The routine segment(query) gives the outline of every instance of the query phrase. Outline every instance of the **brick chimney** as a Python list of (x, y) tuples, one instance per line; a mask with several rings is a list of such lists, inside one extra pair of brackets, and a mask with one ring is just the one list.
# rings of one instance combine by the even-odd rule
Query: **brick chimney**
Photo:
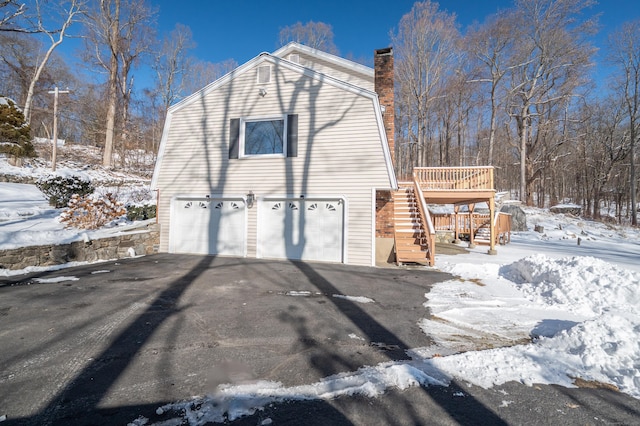
[(374, 50), (374, 68), (375, 72), (374, 81), (375, 92), (378, 94), (380, 104), (383, 110), (383, 122), (390, 151), (392, 162), (395, 166), (394, 133), (395, 129), (394, 122), (394, 72), (393, 51), (391, 47)]

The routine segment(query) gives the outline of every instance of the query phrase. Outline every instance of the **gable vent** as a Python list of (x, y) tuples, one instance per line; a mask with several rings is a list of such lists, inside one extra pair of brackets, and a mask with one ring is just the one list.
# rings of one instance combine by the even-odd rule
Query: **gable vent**
[(270, 83), (271, 79), (271, 66), (269, 65), (262, 65), (264, 66), (259, 66), (257, 69), (257, 80), (258, 84), (263, 84)]

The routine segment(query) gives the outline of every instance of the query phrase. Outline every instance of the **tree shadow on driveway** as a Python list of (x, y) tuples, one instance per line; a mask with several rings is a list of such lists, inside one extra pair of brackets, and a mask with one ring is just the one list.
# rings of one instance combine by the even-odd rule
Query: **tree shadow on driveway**
[[(126, 408), (110, 409), (99, 407), (101, 401), (124, 372), (141, 349), (151, 337), (167, 320), (181, 312), (186, 307), (177, 307), (181, 297), (187, 290), (211, 265), (216, 257), (204, 256), (189, 272), (170, 283), (110, 344), (101, 354), (97, 356), (61, 389), (51, 400), (45, 408), (31, 418), (7, 420), (6, 425), (23, 424), (36, 424), (40, 425), (59, 424), (112, 424), (114, 417), (122, 419), (122, 412), (133, 413), (140, 409), (149, 410), (150, 406), (138, 406)], [(129, 421), (134, 419), (129, 416)], [(157, 408), (158, 404), (152, 404)]]
[[(411, 347), (368, 313), (357, 303), (347, 298), (328, 297), (332, 304), (363, 333), (369, 342), (377, 342), (382, 344), (383, 352), (390, 361), (406, 361), (411, 359), (407, 352)], [(382, 405), (376, 410), (376, 417), (382, 424), (404, 424), (408, 421), (412, 424), (428, 424), (428, 419), (424, 419), (424, 413), (409, 400), (403, 397), (403, 393), (393, 391), (394, 404), (381, 409)], [(334, 295), (342, 293), (338, 287), (316, 270), (312, 264), (302, 262), (292, 261), (293, 265), (306, 276), (309, 282), (325, 295)], [(329, 348), (325, 346), (323, 355), (314, 354), (310, 364), (324, 375), (334, 374), (342, 366), (348, 366), (352, 367), (350, 361), (342, 358)], [(466, 412), (471, 412), (473, 416), (483, 424), (502, 425), (507, 425), (497, 414), (469, 394), (465, 399)], [(297, 320), (291, 322), (302, 341), (308, 341), (309, 337), (302, 321), (298, 318), (283, 316), (287, 320)], [(432, 397), (425, 387), (419, 386), (431, 402), (445, 411), (451, 410), (451, 406), (437, 397)], [(314, 350), (323, 350), (322, 345), (314, 344)], [(453, 411), (449, 415), (454, 418), (460, 414)], [(368, 404), (377, 404), (370, 399)], [(349, 420), (339, 424), (350, 424)], [(402, 421), (398, 423), (400, 412)], [(402, 287), (398, 286), (398, 291), (402, 291)]]

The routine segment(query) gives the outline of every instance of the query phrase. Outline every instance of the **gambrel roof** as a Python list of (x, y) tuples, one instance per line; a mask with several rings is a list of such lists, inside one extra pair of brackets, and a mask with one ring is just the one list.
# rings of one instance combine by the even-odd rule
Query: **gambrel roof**
[(385, 159), (387, 172), (391, 188), (397, 188), (397, 181), (393, 167), (385, 130), (382, 119), (382, 113), (377, 93), (373, 91), (350, 82), (342, 80), (328, 74), (317, 71), (286, 59), (282, 57), (294, 52), (299, 52), (348, 70), (358, 75), (364, 79), (373, 79), (374, 71), (370, 68), (345, 59), (292, 42), (272, 53), (264, 52), (255, 57), (232, 71), (170, 107), (167, 113), (162, 139), (160, 145), (151, 187), (157, 189), (157, 178), (164, 155), (167, 136), (173, 114), (200, 100), (221, 87), (262, 64), (267, 63), (275, 65), (338, 88), (355, 95), (370, 99), (374, 107), (377, 127)]

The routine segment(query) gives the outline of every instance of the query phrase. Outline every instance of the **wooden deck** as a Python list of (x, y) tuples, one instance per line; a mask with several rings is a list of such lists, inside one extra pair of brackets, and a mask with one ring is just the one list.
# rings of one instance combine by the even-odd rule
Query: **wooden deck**
[(495, 195), (493, 172), (493, 167), (432, 167), (430, 168), (414, 168), (413, 175), (414, 181), (417, 181), (424, 195), (426, 202), (430, 204), (443, 204), (466, 205), (487, 202), (494, 199)]
[[(496, 230), (499, 219), (495, 214), (495, 195), (493, 167), (486, 167), (420, 167), (414, 168), (411, 182), (399, 182), (399, 186), (403, 191), (412, 190), (416, 200), (417, 217), (421, 235), (420, 240), (423, 245), (427, 263), (432, 266), (435, 262), (435, 239), (436, 225), (427, 208), (427, 204), (453, 204), (455, 212), (453, 216), (456, 238), (459, 232), (458, 220), (464, 216), (458, 212), (459, 206), (466, 205), (469, 211), (467, 224), (463, 224), (463, 228), (469, 230), (470, 244), (474, 244), (474, 233), (480, 227), (480, 223), (474, 223), (474, 210), (477, 203), (486, 202), (489, 207), (488, 223), (489, 231), (488, 239), (490, 247), (489, 254), (495, 254), (495, 246), (498, 236)], [(404, 259), (402, 253), (396, 251), (397, 263), (414, 262), (410, 258)], [(484, 221), (482, 225), (487, 226)]]

